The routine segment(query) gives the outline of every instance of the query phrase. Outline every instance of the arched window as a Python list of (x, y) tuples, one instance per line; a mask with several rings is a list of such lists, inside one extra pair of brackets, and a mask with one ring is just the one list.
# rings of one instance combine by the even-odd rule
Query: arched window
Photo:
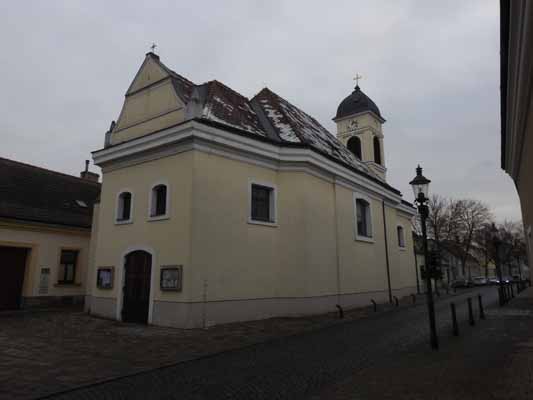
[(371, 215), (370, 206), (369, 202), (360, 198), (356, 198), (356, 217), (357, 231), (357, 235), (362, 237), (371, 238), (372, 236)]
[(381, 153), (380, 142), (378, 137), (374, 136), (373, 140), (374, 154), (374, 161), (378, 164), (382, 164), (381, 159)]
[(167, 213), (167, 186), (163, 184), (158, 184), (152, 188), (151, 195), (151, 202), (150, 217), (156, 217), (165, 216)]
[(404, 248), (405, 247), (405, 243), (404, 230), (402, 226), (397, 226), (397, 231), (398, 245), (400, 248)]
[(131, 221), (131, 216), (132, 194), (129, 192), (123, 192), (119, 194), (117, 208), (116, 218), (117, 222), (122, 222)]
[(347, 148), (359, 159), (363, 158), (362, 157), (361, 150), (361, 142), (359, 138), (359, 137), (354, 136), (349, 139), (347, 143)]

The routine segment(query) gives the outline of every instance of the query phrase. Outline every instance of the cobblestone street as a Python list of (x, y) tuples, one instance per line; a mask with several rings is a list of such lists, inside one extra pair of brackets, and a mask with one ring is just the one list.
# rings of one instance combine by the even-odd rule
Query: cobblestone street
[[(81, 386), (166, 366), (220, 352), (252, 345), (274, 339), (364, 318), (375, 313), (369, 308), (346, 310), (344, 320), (339, 320), (337, 313), (333, 313), (299, 318), (278, 318), (215, 326), (208, 329), (178, 329), (122, 323), (91, 317), (76, 309), (66, 309), (5, 312), (0, 314), (0, 399), (29, 399)], [(379, 313), (395, 311), (393, 306), (379, 305)], [(401, 302), (401, 307), (410, 307), (411, 299), (407, 298)]]
[[(531, 388), (530, 376), (533, 320), (530, 315), (532, 289), (528, 290), (503, 309), (496, 308), (496, 288), (481, 289), (487, 309), (487, 320), (481, 321), (476, 317), (476, 327), (468, 326), (466, 298), (476, 296), (476, 290), (438, 301), (437, 314), (441, 348), (439, 352), (429, 350), (426, 310), (423, 305), (380, 314), (241, 349), (210, 356), (72, 391), (53, 397), (64, 399), (165, 398), (188, 399), (257, 399), (332, 398), (346, 399), (419, 398), (450, 399), (455, 398), (528, 398)], [(449, 304), (452, 299), (457, 304), (461, 335), (458, 339), (452, 336), (449, 312)]]
[[(69, 368), (84, 368), (88, 377), (109, 375), (111, 379), (104, 383), (90, 384), (76, 390), (68, 389), (76, 385), (54, 386), (51, 382), (26, 381), (26, 385), (45, 386), (49, 392), (67, 389), (50, 397), (56, 399), (132, 399), (136, 398), (185, 399), (378, 399), (389, 398), (416, 399), (420, 398), (445, 399), (523, 399), (530, 398), (533, 342), (531, 335), (533, 331), (533, 290), (529, 289), (502, 309), (497, 306), (496, 288), (490, 287), (440, 299), (436, 305), (441, 349), (436, 353), (429, 349), (426, 309), (423, 304), (375, 314), (362, 310), (340, 323), (331, 316), (317, 317), (312, 324), (296, 318), (284, 333), (292, 336), (262, 337), (266, 342), (210, 355), (196, 348), (196, 356), (182, 347), (180, 352), (173, 347), (194, 342), (183, 337), (186, 331), (150, 327), (145, 335), (160, 336), (151, 347), (141, 346), (146, 361), (143, 365), (137, 355), (123, 352), (122, 361), (115, 350), (111, 364), (105, 358), (112, 356), (102, 351), (103, 360), (83, 363), (83, 348), (78, 356), (65, 361), (64, 371), (67, 377)], [(466, 298), (476, 296), (478, 292), (483, 294), (488, 319), (479, 321), (475, 302), (476, 326), (468, 326)], [(452, 336), (449, 309), (450, 301), (457, 303), (461, 337)], [(240, 326), (243, 345), (258, 342), (256, 321), (246, 328)], [(145, 328), (123, 325), (108, 321), (99, 321), (104, 324), (113, 324), (108, 337), (117, 340), (115, 329), (122, 329), (125, 341), (135, 336), (124, 335), (124, 331)], [(2, 379), (4, 398), (16, 398), (8, 380)], [(172, 361), (179, 354), (198, 359), (156, 368)], [(38, 393), (20, 392), (20, 398), (35, 397)], [(229, 338), (234, 336), (236, 328), (225, 326)], [(116, 379), (118, 371), (128, 371), (132, 375)], [(37, 351), (33, 360), (28, 360), (29, 365), (40, 362)], [(121, 364), (134, 363), (133, 368), (125, 370)], [(126, 343), (116, 343), (117, 348), (125, 349)], [(165, 340), (170, 344), (165, 354)], [(9, 366), (2, 364), (4, 374)], [(98, 375), (94, 368), (101, 368)], [(51, 370), (57, 374), (62, 370)]]

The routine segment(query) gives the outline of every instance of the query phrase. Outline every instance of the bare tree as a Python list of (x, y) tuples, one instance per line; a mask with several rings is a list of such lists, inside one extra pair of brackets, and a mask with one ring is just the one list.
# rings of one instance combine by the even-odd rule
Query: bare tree
[(500, 235), (501, 243), (501, 247), (499, 255), (500, 259), (499, 260), (503, 271), (507, 270), (507, 276), (513, 276), (513, 267), (517, 267), (517, 275), (522, 279), (522, 273), (521, 268), (522, 260), (526, 259), (527, 255), (526, 256), (525, 238), (522, 223), (511, 221), (504, 221), (498, 228)]
[[(451, 202), (449, 234), (453, 234), (452, 239), (461, 250), (460, 259), (463, 271), (465, 271), (474, 239), (488, 222), (491, 220), (491, 214), (488, 207), (482, 201), (466, 199), (464, 200), (455, 200)], [(468, 267), (468, 275), (471, 279), (471, 269)]]
[(485, 274), (485, 278), (488, 279), (489, 277), (489, 264), (494, 261), (494, 253), (493, 244), (491, 238), (491, 233), (492, 225), (489, 223), (485, 223), (476, 233), (473, 240), (473, 246), (475, 247), (475, 251), (482, 262)]
[(441, 241), (446, 238), (446, 232), (448, 228), (449, 220), (449, 207), (448, 209), (449, 200), (444, 197), (437, 194), (433, 194), (429, 201), (428, 229), (438, 249), (440, 249)]

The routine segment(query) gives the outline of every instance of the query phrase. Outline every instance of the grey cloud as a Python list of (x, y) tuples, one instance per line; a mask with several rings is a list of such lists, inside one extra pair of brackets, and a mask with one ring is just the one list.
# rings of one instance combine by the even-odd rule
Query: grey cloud
[(411, 200), (411, 192), (407, 182), (412, 178), (416, 164), (420, 162), (433, 182), (433, 190), (445, 195), (475, 197), (490, 204), (498, 218), (519, 218), (519, 206), (513, 182), (499, 169), (499, 22), (497, 1), (342, 1), (329, 4), (321, 1), (205, 1), (189, 2), (155, 1), (148, 2), (66, 1), (5, 2), (0, 7), (0, 34), (4, 39), (0, 71), (4, 79), (0, 101), (3, 117), (0, 121), (2, 140), (1, 155), (77, 175), (91, 151), (102, 147), (104, 132), (119, 113), (124, 94), (152, 41), (156, 41), (162, 61), (181, 74), (199, 83), (216, 78), (249, 97), (266, 85), (309, 113), (334, 132), (333, 116), (339, 103), (353, 88), (352, 78), (357, 71), (364, 76), (360, 87), (376, 101), (387, 121), (384, 127), (386, 159), (390, 183), (404, 192), (406, 199)]

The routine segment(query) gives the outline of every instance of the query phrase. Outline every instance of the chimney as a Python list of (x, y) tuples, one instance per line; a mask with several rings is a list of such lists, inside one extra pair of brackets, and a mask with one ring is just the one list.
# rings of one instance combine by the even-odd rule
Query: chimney
[(88, 180), (94, 182), (98, 182), (99, 180), (99, 174), (91, 172), (88, 170), (89, 166), (89, 160), (85, 160), (85, 170), (81, 172), (80, 173), (80, 178)]

